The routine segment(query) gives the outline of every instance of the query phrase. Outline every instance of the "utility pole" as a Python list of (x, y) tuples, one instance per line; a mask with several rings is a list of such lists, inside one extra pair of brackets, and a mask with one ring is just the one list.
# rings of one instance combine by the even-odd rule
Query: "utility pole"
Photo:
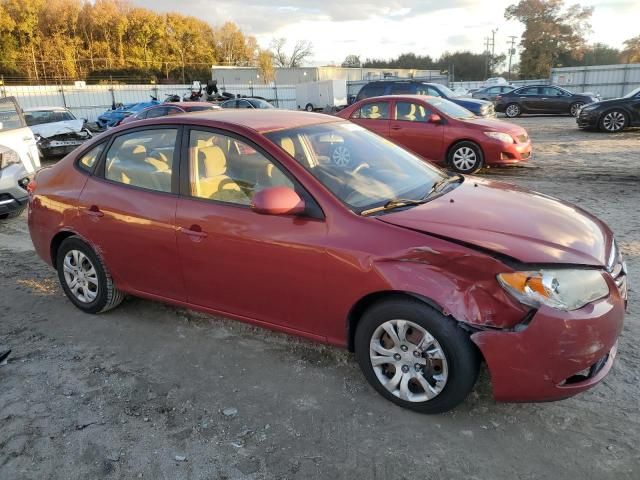
[(515, 53), (515, 42), (516, 36), (509, 36), (510, 40), (510, 42), (508, 42), (509, 48), (509, 53), (508, 74), (508, 80), (510, 83), (511, 79), (512, 57)]
[(498, 30), (498, 26), (496, 28), (492, 30), (491, 47), (491, 53), (489, 73), (492, 74), (493, 67), (492, 62), (494, 61), (495, 57), (495, 35)]
[(489, 51), (489, 47), (490, 39), (487, 37), (485, 37), (485, 51), (484, 49), (485, 57), (485, 74), (484, 76), (486, 80), (488, 77), (488, 73), (489, 57), (488, 59)]

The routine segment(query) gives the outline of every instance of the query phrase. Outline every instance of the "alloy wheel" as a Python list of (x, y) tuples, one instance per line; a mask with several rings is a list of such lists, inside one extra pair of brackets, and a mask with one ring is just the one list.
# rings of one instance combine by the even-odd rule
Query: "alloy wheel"
[(621, 131), (625, 124), (625, 119), (624, 114), (618, 111), (614, 111), (606, 114), (603, 119), (602, 124), (605, 130), (612, 132), (616, 132)]
[(332, 155), (332, 159), (333, 163), (337, 166), (344, 167), (348, 166), (350, 162), (350, 151), (346, 147), (342, 146), (338, 146), (333, 150)]
[(472, 148), (468, 147), (460, 147), (453, 153), (452, 162), (455, 168), (460, 171), (464, 172), (473, 170), (477, 162), (477, 154)]
[(508, 117), (515, 117), (519, 115), (520, 113), (520, 108), (518, 105), (512, 104), (507, 107), (505, 112)]
[(581, 108), (584, 106), (584, 103), (579, 102), (571, 105), (570, 114), (575, 117), (576, 115), (577, 117), (579, 113)]
[(381, 384), (393, 395), (403, 400), (411, 402), (423, 402), (433, 399), (443, 391), (448, 379), (448, 363), (444, 352), (439, 342), (424, 328), (413, 322), (400, 319), (394, 319), (382, 323), (374, 332), (371, 338), (369, 351), (370, 361), (376, 376)]
[(64, 279), (69, 289), (76, 299), (83, 303), (90, 303), (94, 301), (98, 294), (98, 277), (96, 269), (88, 257), (82, 252), (78, 250), (70, 250), (64, 257), (63, 267)]

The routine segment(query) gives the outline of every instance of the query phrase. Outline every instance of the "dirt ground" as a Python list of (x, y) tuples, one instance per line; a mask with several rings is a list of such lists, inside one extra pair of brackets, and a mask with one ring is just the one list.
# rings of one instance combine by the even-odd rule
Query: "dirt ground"
[(85, 316), (64, 298), (53, 271), (33, 253), (24, 217), (0, 223), (0, 346), (14, 349), (8, 365), (0, 367), (0, 479), (345, 479), (458, 479), (481, 480), (640, 479), (640, 309), (636, 300), (640, 278), (640, 129), (616, 135), (577, 131), (573, 118), (530, 117), (516, 120), (528, 129), (534, 142), (535, 156), (528, 167), (483, 172), (490, 177), (510, 181), (575, 203), (603, 218), (616, 233), (630, 269), (631, 302), (614, 369), (601, 385), (573, 399), (547, 404), (500, 404), (493, 401), (488, 376), (484, 373), (469, 399), (452, 413), (428, 417), (400, 409), (380, 397), (366, 383), (351, 355), (338, 349), (315, 345), (298, 339), (156, 303), (130, 298), (119, 309), (102, 316)]

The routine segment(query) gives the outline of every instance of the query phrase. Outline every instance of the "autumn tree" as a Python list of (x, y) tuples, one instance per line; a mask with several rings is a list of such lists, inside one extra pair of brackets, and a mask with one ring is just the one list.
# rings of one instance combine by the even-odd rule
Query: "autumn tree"
[(629, 39), (624, 42), (624, 49), (621, 54), (621, 60), (626, 63), (640, 63), (640, 35)]
[(593, 11), (593, 7), (583, 7), (576, 4), (565, 9), (564, 0), (520, 0), (520, 2), (509, 6), (505, 12), (505, 18), (509, 20), (516, 20), (522, 23), (525, 29), (522, 35), (520, 44), (522, 48), (520, 63), (521, 74), (528, 77), (543, 78), (548, 77), (552, 67), (556, 66), (560, 57), (564, 55), (581, 58), (584, 52), (586, 34), (590, 29), (589, 21)]
[(267, 84), (275, 80), (275, 71), (273, 63), (273, 56), (271, 52), (267, 50), (263, 50), (258, 53), (256, 64), (257, 62), (258, 71), (261, 77), (264, 84)]

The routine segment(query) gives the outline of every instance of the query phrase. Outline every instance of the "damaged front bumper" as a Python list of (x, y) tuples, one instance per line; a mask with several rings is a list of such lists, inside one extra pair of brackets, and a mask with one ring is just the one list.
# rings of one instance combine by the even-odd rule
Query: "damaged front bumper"
[(617, 340), (622, 329), (625, 310), (625, 301), (612, 283), (610, 296), (574, 311), (561, 311), (548, 307), (542, 307), (533, 316), (527, 326), (519, 331), (485, 330), (474, 333), (471, 338), (481, 351), (487, 363), (493, 387), (494, 399), (501, 401), (548, 401), (566, 398), (591, 388), (602, 380), (612, 367), (617, 350)]

